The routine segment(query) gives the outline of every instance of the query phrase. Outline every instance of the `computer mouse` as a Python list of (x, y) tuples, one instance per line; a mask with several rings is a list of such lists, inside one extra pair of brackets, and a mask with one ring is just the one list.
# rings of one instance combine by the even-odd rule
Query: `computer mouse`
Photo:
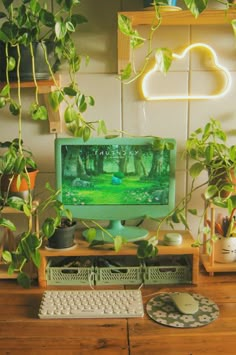
[(194, 299), (194, 298), (191, 294), (184, 292), (173, 292), (175, 293), (170, 293), (170, 297), (174, 304), (178, 310), (180, 312), (184, 314), (193, 314), (197, 312), (198, 311), (199, 303), (198, 301)]

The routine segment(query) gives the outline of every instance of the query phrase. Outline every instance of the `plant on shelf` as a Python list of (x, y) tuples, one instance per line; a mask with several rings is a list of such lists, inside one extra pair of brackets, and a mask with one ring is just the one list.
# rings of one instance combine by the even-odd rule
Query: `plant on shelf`
[[(11, 220), (4, 217), (1, 213), (3, 207), (7, 206), (23, 213), (28, 221), (28, 227), (21, 235), (17, 246), (12, 250), (5, 249), (2, 253), (3, 260), (9, 265), (8, 269), (8, 273), (12, 275), (15, 271), (18, 274), (17, 279), (19, 283), (26, 288), (30, 287), (31, 283), (31, 276), (24, 270), (27, 263), (32, 262), (38, 269), (41, 260), (39, 250), (43, 243), (47, 241), (54, 233), (57, 228), (61, 226), (61, 220), (65, 218), (72, 221), (72, 216), (69, 210), (65, 209), (63, 204), (59, 201), (58, 196), (60, 192), (59, 190), (54, 190), (47, 182), (46, 187), (49, 196), (41, 201), (33, 201), (32, 198), (26, 200), (16, 196), (11, 196), (4, 199), (5, 205), (1, 206), (0, 215), (0, 226), (8, 229), (13, 232), (16, 231), (16, 226)], [(40, 230), (35, 230), (35, 226), (33, 224), (33, 220), (37, 214), (37, 219), (44, 218), (45, 214), (47, 215), (51, 214), (54, 210), (54, 217), (46, 217), (42, 223)]]
[[(227, 134), (222, 128), (221, 124), (218, 120), (211, 118), (209, 122), (202, 128), (196, 129), (190, 136), (186, 143), (186, 156), (190, 158), (193, 162), (189, 169), (189, 173), (192, 178), (192, 190), (196, 190), (196, 180), (204, 173), (206, 177), (204, 182), (200, 183), (197, 187), (205, 188), (203, 196), (207, 206), (210, 202), (219, 207), (226, 208), (231, 213), (235, 206), (236, 182), (236, 145), (229, 145), (227, 141)], [(203, 232), (206, 236), (211, 233), (209, 226), (205, 226)], [(211, 237), (207, 241), (208, 250), (211, 252)], [(198, 237), (195, 244), (197, 246), (201, 245), (201, 242)], [(199, 227), (198, 235), (200, 236), (202, 231)]]
[[(162, 15), (161, 6), (169, 3), (167, 0), (160, 1), (158, 0), (153, 0), (154, 12), (153, 20), (151, 24), (149, 33), (147, 38), (142, 37), (137, 28), (133, 28), (132, 23), (132, 19), (122, 13), (118, 15), (118, 25), (120, 32), (129, 38), (129, 43), (131, 51), (131, 60), (125, 67), (121, 69), (120, 78), (124, 83), (128, 84), (140, 78), (145, 72), (155, 53), (157, 69), (158, 70), (163, 73), (167, 73), (171, 66), (173, 59), (171, 49), (164, 47), (153, 48), (153, 38), (155, 33), (162, 24)], [(189, 0), (183, 0), (184, 3), (189, 11), (197, 18), (208, 6), (208, 0), (197, 0), (193, 1)], [(137, 49), (144, 45), (147, 42), (147, 48), (145, 57), (141, 66), (138, 70), (135, 65), (134, 54), (136, 49)], [(214, 0), (215, 2), (225, 6), (226, 14), (227, 17), (227, 11), (232, 8), (236, 8), (236, 4), (228, 1)], [(230, 21), (235, 35), (236, 33), (236, 19)]]
[[(177, 224), (182, 223), (186, 229), (190, 230), (186, 216), (188, 212), (199, 219), (197, 238), (193, 246), (198, 247), (202, 245), (202, 235), (209, 236), (205, 241), (208, 252), (211, 253), (212, 245), (211, 241), (216, 239), (215, 235), (211, 236), (211, 229), (209, 225), (204, 226), (204, 220), (206, 209), (203, 210), (203, 213), (199, 213), (196, 208), (187, 208), (196, 192), (204, 197), (206, 208), (211, 203), (228, 210), (230, 216), (236, 205), (236, 201), (235, 197), (236, 191), (236, 182), (235, 178), (236, 168), (236, 145), (228, 145), (226, 132), (222, 129), (220, 121), (212, 118), (204, 127), (201, 127), (192, 132), (186, 142), (183, 158), (190, 159), (190, 165), (188, 172), (192, 180), (189, 191), (177, 204), (173, 210), (169, 214), (163, 218), (156, 220), (157, 224), (156, 238), (158, 239), (158, 234), (163, 225), (168, 225), (172, 229), (176, 229)], [(155, 243), (155, 239), (152, 238), (146, 246)], [(144, 249), (140, 249), (140, 254), (144, 252)], [(204, 178), (203, 182), (200, 178)]]
[[(211, 252), (212, 245), (211, 241), (216, 238), (211, 236), (211, 230), (209, 226), (204, 226), (204, 219), (206, 211), (204, 208), (203, 213), (199, 213), (196, 208), (188, 208), (189, 204), (196, 193), (202, 194), (207, 206), (209, 203), (213, 203), (217, 206), (222, 207), (227, 209), (230, 216), (236, 205), (236, 182), (235, 178), (236, 168), (236, 145), (228, 145), (226, 132), (222, 129), (220, 122), (212, 117), (206, 125), (195, 130), (187, 139), (183, 158), (191, 160), (188, 172), (192, 180), (189, 191), (164, 218), (155, 219), (157, 226), (155, 235), (146, 240), (135, 242), (138, 246), (137, 253), (139, 257), (148, 257), (156, 255), (158, 251), (158, 247), (157, 243), (158, 239), (159, 231), (168, 225), (170, 229), (175, 230), (181, 222), (188, 231), (190, 229), (188, 224), (187, 215), (189, 213), (199, 219), (198, 236), (193, 246), (198, 247), (202, 245), (201, 235), (204, 234), (210, 236), (206, 241), (208, 252)], [(204, 181), (200, 180), (204, 176)]]
[(1, 198), (0, 205), (3, 206), (6, 204), (5, 199), (7, 200), (8, 196), (15, 195), (26, 198), (28, 196), (30, 197), (29, 191), (33, 191), (35, 184), (36, 177), (38, 172), (37, 165), (33, 158), (32, 152), (24, 147), (23, 142), (16, 138), (12, 142), (8, 141), (4, 142), (0, 142), (0, 147), (3, 151), (3, 153), (0, 157), (0, 176)]
[(212, 199), (213, 203), (218, 204), (227, 197), (227, 193), (230, 194), (235, 193), (236, 181), (236, 145), (228, 145), (226, 132), (222, 129), (221, 124), (218, 120), (211, 118), (204, 128), (197, 129), (191, 134), (186, 143), (186, 156), (195, 161), (190, 167), (189, 172), (194, 181), (203, 171), (207, 171), (207, 188), (204, 193), (204, 196), (207, 200)]
[[(45, 59), (46, 71), (51, 79), (56, 89), (49, 94), (49, 103), (54, 111), (58, 111), (61, 103), (65, 103), (64, 120), (67, 128), (73, 135), (83, 137), (86, 141), (90, 136), (92, 131), (97, 127), (100, 132), (106, 131), (105, 123), (101, 120), (91, 122), (87, 122), (83, 115), (89, 105), (94, 106), (94, 100), (92, 96), (87, 96), (81, 91), (76, 79), (76, 75), (80, 69), (82, 57), (77, 51), (73, 39), (73, 35), (77, 27), (88, 21), (85, 17), (77, 12), (80, 4), (80, 0), (56, 0), (55, 8), (50, 11), (46, 4), (42, 5), (42, 1), (32, 0), (3, 0), (4, 11), (0, 12), (1, 25), (0, 26), (1, 58), (5, 55), (5, 61), (1, 59), (1, 69), (4, 64), (5, 70), (2, 76), (4, 84), (0, 92), (0, 108), (4, 107), (9, 104), (10, 113), (16, 116), (20, 114), (22, 101), (21, 98), (21, 81), (25, 80), (24, 75), (35, 83), (35, 98), (30, 107), (30, 113), (33, 120), (44, 120), (48, 118), (48, 114), (46, 106), (40, 104), (38, 94), (38, 80), (43, 75), (40, 72), (43, 59)], [(67, 67), (70, 79), (70, 81), (64, 88), (54, 75), (62, 63)], [(13, 98), (10, 82), (11, 77), (17, 82), (16, 87), (18, 94), (18, 101)], [(26, 50), (28, 50), (30, 57), (29, 67), (31, 72), (27, 73), (23, 72), (27, 69), (25, 54)], [(37, 61), (37, 51), (42, 52), (40, 59)], [(53, 55), (48, 51), (53, 49)], [(39, 74), (36, 72), (39, 68)]]

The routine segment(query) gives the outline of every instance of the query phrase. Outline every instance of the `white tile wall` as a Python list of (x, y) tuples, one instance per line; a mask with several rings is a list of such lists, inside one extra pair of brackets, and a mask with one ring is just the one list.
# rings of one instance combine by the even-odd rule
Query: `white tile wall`
[[(105, 119), (109, 128), (114, 129), (123, 129), (135, 135), (143, 135), (152, 134), (175, 138), (177, 141), (178, 153), (176, 179), (176, 198), (177, 202), (184, 194), (188, 183), (186, 172), (186, 162), (180, 159), (187, 137), (190, 131), (206, 123), (211, 116), (219, 118), (226, 129), (235, 133), (236, 112), (235, 108), (236, 86), (236, 59), (235, 40), (230, 26), (209, 26), (188, 28), (188, 26), (166, 27), (161, 28), (157, 31), (154, 41), (154, 46), (169, 47), (174, 50), (179, 50), (190, 43), (203, 41), (212, 46), (218, 53), (221, 63), (227, 66), (233, 76), (233, 87), (229, 94), (220, 100), (198, 101), (144, 102), (140, 96), (138, 83), (134, 83), (128, 86), (121, 84), (117, 78), (117, 12), (123, 10), (137, 10), (142, 8), (142, 0), (102, 0), (98, 1), (90, 0), (81, 0), (81, 12), (87, 16), (89, 21), (76, 34), (77, 47), (84, 53), (89, 55), (91, 59), (88, 68), (82, 67), (82, 73), (77, 77), (82, 90), (95, 97), (96, 105), (85, 114), (88, 119)], [(31, 146), (39, 165), (40, 173), (38, 178), (39, 186), (36, 193), (42, 192), (46, 180), (54, 181), (54, 134), (49, 134), (47, 122), (32, 122), (29, 118), (26, 109), (23, 130), (23, 137), (27, 145)], [(209, 73), (205, 73), (199, 59), (191, 56), (173, 66), (167, 80), (171, 81), (170, 87), (180, 91), (200, 90), (205, 89), (209, 81)], [(2, 109), (0, 113), (0, 141), (11, 139), (16, 136), (15, 119)], [(198, 192), (191, 203), (191, 207), (196, 206), (201, 208), (203, 202)], [(144, 49), (140, 49), (137, 54), (137, 66), (141, 65), (142, 57), (145, 53)], [(24, 93), (24, 104), (28, 102), (31, 97), (31, 91), (27, 89)], [(196, 220), (190, 217), (191, 227), (196, 228)], [(143, 35), (147, 35), (148, 31), (143, 25), (140, 30)], [(66, 82), (66, 72), (65, 67), (62, 73), (62, 79)], [(158, 81), (157, 85), (167, 88), (167, 84)], [(188, 81), (191, 76), (191, 87), (189, 87)], [(235, 144), (235, 136), (230, 139)], [(64, 131), (62, 136), (68, 135)]]

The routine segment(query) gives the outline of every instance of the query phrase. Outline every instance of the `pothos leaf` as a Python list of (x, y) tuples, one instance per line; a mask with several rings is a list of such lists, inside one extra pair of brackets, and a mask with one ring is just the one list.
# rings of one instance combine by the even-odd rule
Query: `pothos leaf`
[(170, 67), (172, 63), (173, 58), (172, 56), (172, 52), (170, 49), (166, 48), (158, 48), (155, 55), (156, 63), (158, 71), (159, 70), (164, 74), (168, 72)]

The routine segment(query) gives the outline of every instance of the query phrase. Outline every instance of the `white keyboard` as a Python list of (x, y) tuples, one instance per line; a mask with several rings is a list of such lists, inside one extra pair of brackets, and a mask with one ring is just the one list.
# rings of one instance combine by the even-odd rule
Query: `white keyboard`
[(79, 318), (120, 318), (143, 317), (144, 313), (141, 290), (60, 290), (54, 291), (44, 291), (42, 298), (38, 316), (43, 319)]

